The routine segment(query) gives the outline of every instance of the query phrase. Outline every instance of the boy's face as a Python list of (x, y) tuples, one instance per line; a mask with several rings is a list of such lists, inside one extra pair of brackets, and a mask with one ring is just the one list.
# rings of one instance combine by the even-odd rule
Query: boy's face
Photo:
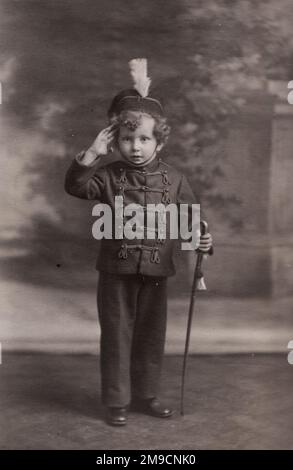
[(155, 124), (155, 120), (149, 115), (138, 113), (139, 122), (137, 127), (133, 131), (126, 126), (121, 126), (119, 130), (118, 145), (119, 150), (123, 158), (132, 164), (138, 166), (142, 166), (148, 164), (156, 157), (156, 153), (162, 148), (162, 144), (158, 144), (157, 140), (153, 132)]

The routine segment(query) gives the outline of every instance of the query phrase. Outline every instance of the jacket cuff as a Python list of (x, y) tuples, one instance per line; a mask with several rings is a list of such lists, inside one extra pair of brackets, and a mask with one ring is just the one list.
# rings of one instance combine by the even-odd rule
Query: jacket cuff
[(83, 164), (80, 160), (85, 153), (85, 150), (76, 155), (72, 162), (71, 166), (68, 171), (67, 176), (67, 180), (73, 181), (79, 185), (85, 184), (88, 180), (94, 176), (97, 170), (97, 166), (99, 159), (94, 161), (92, 164), (88, 165)]

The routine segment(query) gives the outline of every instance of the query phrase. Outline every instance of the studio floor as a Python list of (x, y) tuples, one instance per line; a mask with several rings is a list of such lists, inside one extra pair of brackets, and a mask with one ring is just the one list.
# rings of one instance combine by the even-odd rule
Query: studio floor
[(184, 418), (179, 414), (182, 356), (165, 356), (161, 396), (177, 411), (171, 419), (161, 419), (130, 412), (127, 426), (120, 428), (109, 427), (104, 421), (104, 411), (100, 405), (98, 357), (94, 355), (58, 355), (54, 354), (4, 353), (0, 370), (0, 449), (90, 449), (101, 450), (124, 449), (193, 449), (293, 449), (293, 366), (289, 364), (285, 354), (258, 354), (194, 355), (189, 358), (186, 385)]

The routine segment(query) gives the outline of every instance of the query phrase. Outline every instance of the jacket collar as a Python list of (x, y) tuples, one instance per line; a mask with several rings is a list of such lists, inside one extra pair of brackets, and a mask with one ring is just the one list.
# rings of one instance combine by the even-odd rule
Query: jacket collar
[(155, 159), (148, 164), (146, 165), (138, 166), (132, 165), (126, 161), (125, 160), (121, 160), (120, 162), (123, 166), (125, 169), (134, 170), (144, 173), (147, 172), (151, 172), (157, 169), (158, 169), (159, 166), (161, 162), (161, 158), (157, 157)]

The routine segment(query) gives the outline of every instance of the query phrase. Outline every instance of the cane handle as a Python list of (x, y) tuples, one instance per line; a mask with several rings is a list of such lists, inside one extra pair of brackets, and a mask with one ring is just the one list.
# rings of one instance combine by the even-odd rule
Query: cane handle
[(206, 221), (202, 220), (200, 222), (200, 227), (201, 235), (206, 235), (204, 234), (208, 233), (208, 223)]

